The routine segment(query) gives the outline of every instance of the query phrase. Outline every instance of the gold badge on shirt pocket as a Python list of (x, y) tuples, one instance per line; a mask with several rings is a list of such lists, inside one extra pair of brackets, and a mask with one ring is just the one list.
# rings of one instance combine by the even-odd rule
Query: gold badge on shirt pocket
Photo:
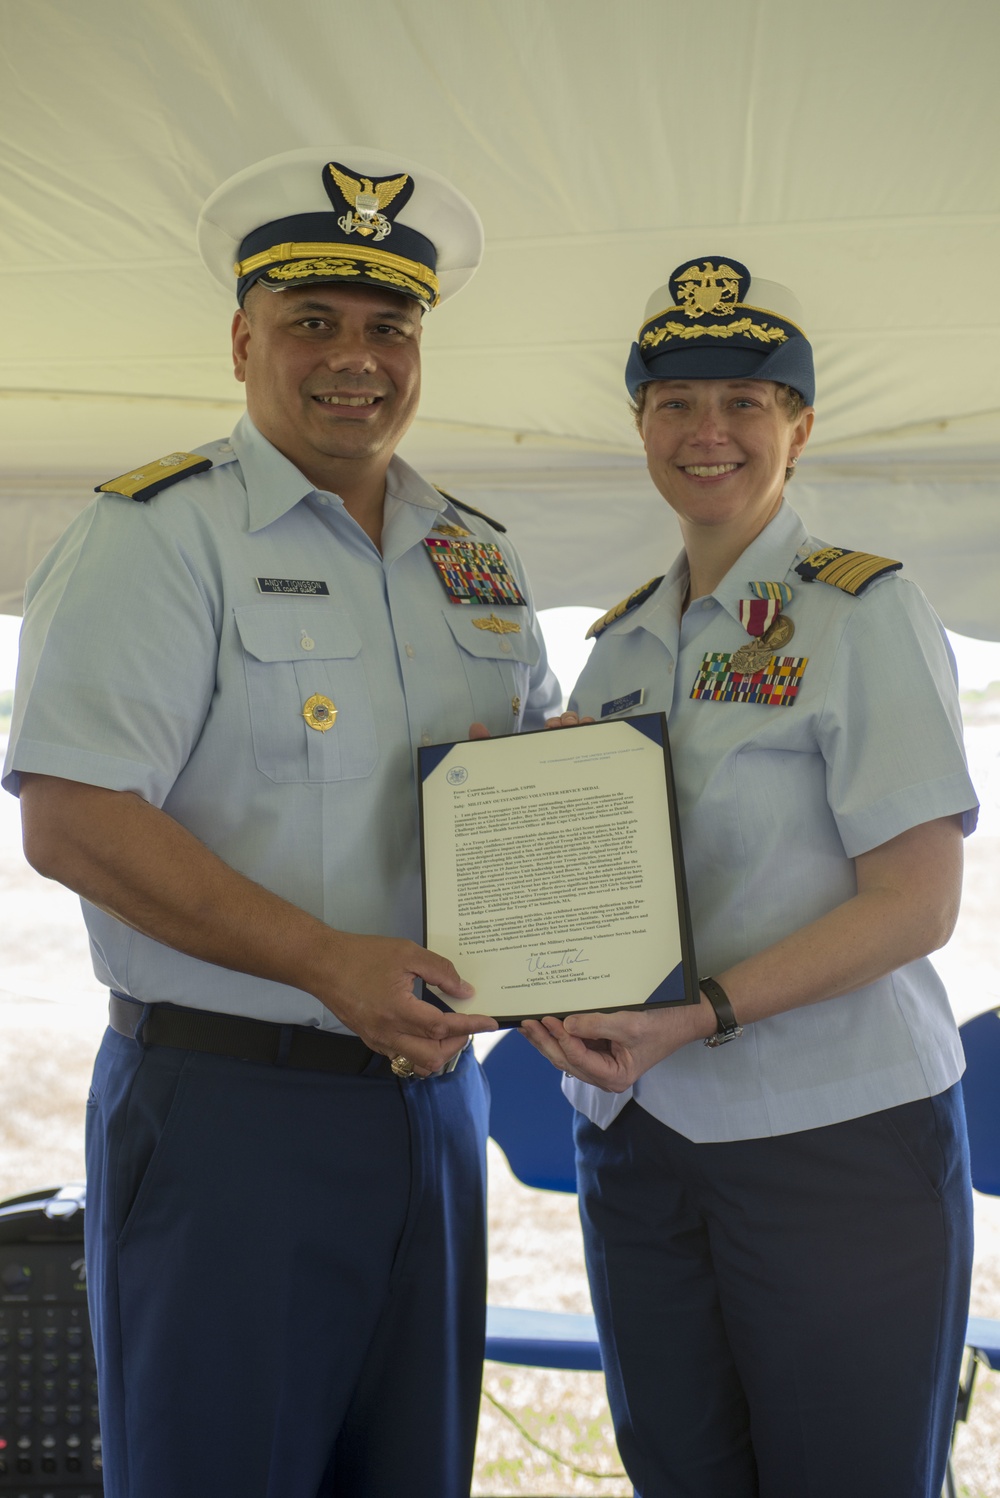
[(475, 628), (500, 635), (521, 632), (521, 623), (511, 620), (501, 620), (496, 614), (491, 612), (490, 616), (474, 618), (471, 622)]
[(326, 695), (317, 693), (309, 697), (302, 708), (302, 715), (308, 727), (320, 732), (325, 732), (333, 727), (338, 715), (338, 711), (333, 701)]

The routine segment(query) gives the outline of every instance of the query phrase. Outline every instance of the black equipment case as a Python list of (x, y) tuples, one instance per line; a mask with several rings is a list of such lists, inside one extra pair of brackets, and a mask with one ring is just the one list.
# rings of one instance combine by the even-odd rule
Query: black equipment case
[(95, 1366), (86, 1298), (86, 1270), (83, 1245), (85, 1187), (73, 1185), (41, 1190), (0, 1202), (0, 1495), (16, 1498), (99, 1498), (103, 1493)]

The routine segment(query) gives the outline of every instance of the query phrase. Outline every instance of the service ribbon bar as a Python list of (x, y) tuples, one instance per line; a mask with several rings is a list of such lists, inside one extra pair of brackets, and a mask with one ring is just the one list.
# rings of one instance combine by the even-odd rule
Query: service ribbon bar
[(730, 671), (731, 652), (706, 654), (698, 673), (691, 694), (692, 699), (777, 706), (791, 706), (795, 700), (808, 658), (772, 657), (767, 669), (743, 675)]

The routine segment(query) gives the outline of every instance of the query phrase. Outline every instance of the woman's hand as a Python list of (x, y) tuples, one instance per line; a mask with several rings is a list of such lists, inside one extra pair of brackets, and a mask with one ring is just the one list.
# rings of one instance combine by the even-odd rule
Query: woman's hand
[(699, 1005), (641, 1011), (621, 1011), (610, 1014), (595, 1012), (569, 1016), (564, 1022), (552, 1017), (522, 1022), (521, 1030), (536, 1048), (562, 1071), (612, 1093), (626, 1092), (650, 1067), (690, 1042), (714, 1034), (717, 1028), (714, 1012), (703, 995)]

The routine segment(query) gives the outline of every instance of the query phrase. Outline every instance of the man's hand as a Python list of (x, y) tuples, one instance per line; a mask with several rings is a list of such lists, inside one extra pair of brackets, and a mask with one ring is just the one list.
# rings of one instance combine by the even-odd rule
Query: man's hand
[[(595, 723), (595, 719), (587, 716), (579, 717), (575, 712), (567, 711), (559, 716), (545, 720), (544, 729), (551, 729), (577, 726)], [(487, 739), (491, 736), (487, 727), (482, 722), (474, 722), (470, 727), (468, 736), (469, 740)]]
[(470, 1000), (475, 990), (461, 979), (450, 961), (408, 940), (331, 932), (336, 938), (335, 977), (329, 982), (329, 992), (315, 989), (320, 1000), (374, 1050), (390, 1057), (402, 1055), (412, 1062), (416, 1075), (427, 1076), (439, 1069), (464, 1048), (469, 1035), (497, 1029), (496, 1020), (484, 1015), (446, 1013), (416, 995), (416, 986), (422, 978), (453, 1000)]
[(611, 1093), (624, 1092), (655, 1064), (695, 1039), (707, 1037), (716, 1031), (717, 1023), (709, 1002), (702, 996), (700, 1005), (642, 1011), (621, 1011), (610, 1014), (594, 1012), (569, 1016), (564, 1022), (550, 1016), (540, 1021), (525, 1019), (520, 1028), (533, 1045), (560, 1070)]
[(547, 719), (544, 726), (546, 730), (593, 724), (596, 720), (592, 717), (587, 716), (581, 717), (573, 711), (566, 711), (559, 716)]

